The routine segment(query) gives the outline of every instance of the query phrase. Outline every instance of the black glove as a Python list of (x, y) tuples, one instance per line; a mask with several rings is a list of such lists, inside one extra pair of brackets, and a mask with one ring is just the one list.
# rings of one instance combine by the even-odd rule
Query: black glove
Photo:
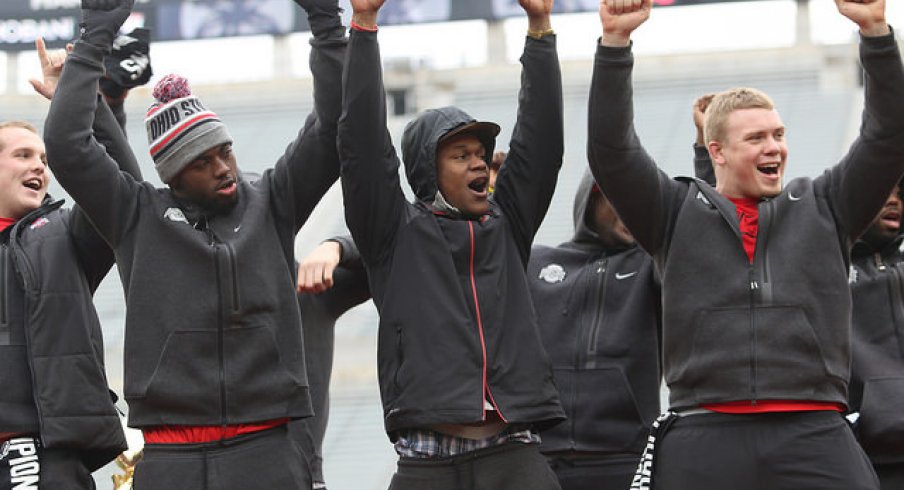
[(150, 30), (143, 28), (136, 28), (129, 34), (119, 36), (114, 40), (111, 53), (104, 58), (105, 75), (100, 81), (100, 91), (110, 100), (121, 100), (129, 89), (146, 84), (152, 76), (152, 71), (149, 54)]
[(81, 40), (104, 49), (109, 49), (121, 26), (130, 15), (134, 0), (81, 0), (82, 13), (81, 32)]
[(338, 5), (338, 0), (293, 0), (307, 12), (309, 22), (313, 36), (317, 39), (325, 39), (333, 37), (344, 37), (345, 29), (341, 24), (341, 20), (339, 15), (342, 10)]

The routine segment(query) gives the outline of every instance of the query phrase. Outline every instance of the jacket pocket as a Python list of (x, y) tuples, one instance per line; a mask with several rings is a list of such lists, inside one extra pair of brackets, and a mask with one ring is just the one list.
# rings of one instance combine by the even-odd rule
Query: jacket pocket
[(227, 409), (230, 419), (247, 420), (262, 420), (258, 417), (283, 417), (302, 402), (299, 398), (303, 396), (305, 389), (303, 365), (299, 365), (297, 373), (291, 373), (284, 363), (273, 332), (266, 325), (251, 328), (229, 329), (224, 330), (224, 355)]
[(192, 423), (207, 424), (219, 422), (221, 413), (220, 396), (220, 370), (218, 364), (217, 331), (182, 331), (169, 333), (144, 397), (144, 406), (154, 407), (162, 423)]
[(815, 392), (814, 386), (822, 383), (826, 375), (825, 361), (814, 332), (803, 310), (795, 306), (760, 306), (752, 309), (748, 307), (707, 309), (700, 315), (694, 332), (692, 350), (685, 362), (681, 384), (693, 388), (697, 402), (777, 398), (805, 399)]
[(568, 450), (610, 452), (626, 452), (640, 449), (647, 431), (628, 380), (618, 367), (592, 369), (554, 368), (555, 381), (560, 393), (560, 400), (569, 419), (543, 433), (543, 451)]
[(880, 458), (884, 456), (894, 456), (896, 460), (900, 460), (902, 443), (904, 445), (904, 413), (902, 409), (904, 405), (904, 377), (883, 377), (868, 379), (864, 385), (863, 398), (858, 424), (861, 443), (866, 451), (872, 456)]

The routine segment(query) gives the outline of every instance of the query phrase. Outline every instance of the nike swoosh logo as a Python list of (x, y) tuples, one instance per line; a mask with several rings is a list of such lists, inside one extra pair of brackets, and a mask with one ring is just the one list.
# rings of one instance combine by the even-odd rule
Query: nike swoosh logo
[(632, 277), (637, 274), (637, 270), (632, 272), (624, 274), (618, 273), (615, 274), (615, 279), (620, 280), (626, 279)]
[(789, 200), (794, 201), (799, 201), (803, 198), (801, 197), (796, 197), (792, 194), (789, 192), (788, 196)]
[(241, 224), (239, 225), (234, 228), (234, 232), (237, 233), (239, 232), (242, 225)]

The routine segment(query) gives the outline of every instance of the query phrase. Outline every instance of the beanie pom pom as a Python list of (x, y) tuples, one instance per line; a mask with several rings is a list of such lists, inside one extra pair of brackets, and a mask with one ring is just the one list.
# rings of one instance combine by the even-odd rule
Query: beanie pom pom
[(188, 82), (184, 77), (174, 74), (169, 74), (158, 81), (153, 90), (152, 95), (159, 103), (164, 104), (174, 99), (186, 97), (191, 95), (191, 89)]

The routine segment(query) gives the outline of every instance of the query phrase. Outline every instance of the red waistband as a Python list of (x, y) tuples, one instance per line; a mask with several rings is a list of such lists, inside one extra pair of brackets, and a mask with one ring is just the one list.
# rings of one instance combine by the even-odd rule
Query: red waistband
[(186, 444), (211, 442), (233, 438), (240, 435), (257, 432), (277, 427), (286, 424), (290, 419), (282, 418), (259, 422), (221, 426), (205, 426), (171, 425), (150, 427), (141, 429), (146, 444)]
[(845, 412), (846, 408), (843, 404), (831, 402), (788, 400), (759, 400), (755, 401), (747, 400), (721, 403), (700, 405), (702, 408), (721, 413), (738, 414), (782, 412), (825, 411)]

